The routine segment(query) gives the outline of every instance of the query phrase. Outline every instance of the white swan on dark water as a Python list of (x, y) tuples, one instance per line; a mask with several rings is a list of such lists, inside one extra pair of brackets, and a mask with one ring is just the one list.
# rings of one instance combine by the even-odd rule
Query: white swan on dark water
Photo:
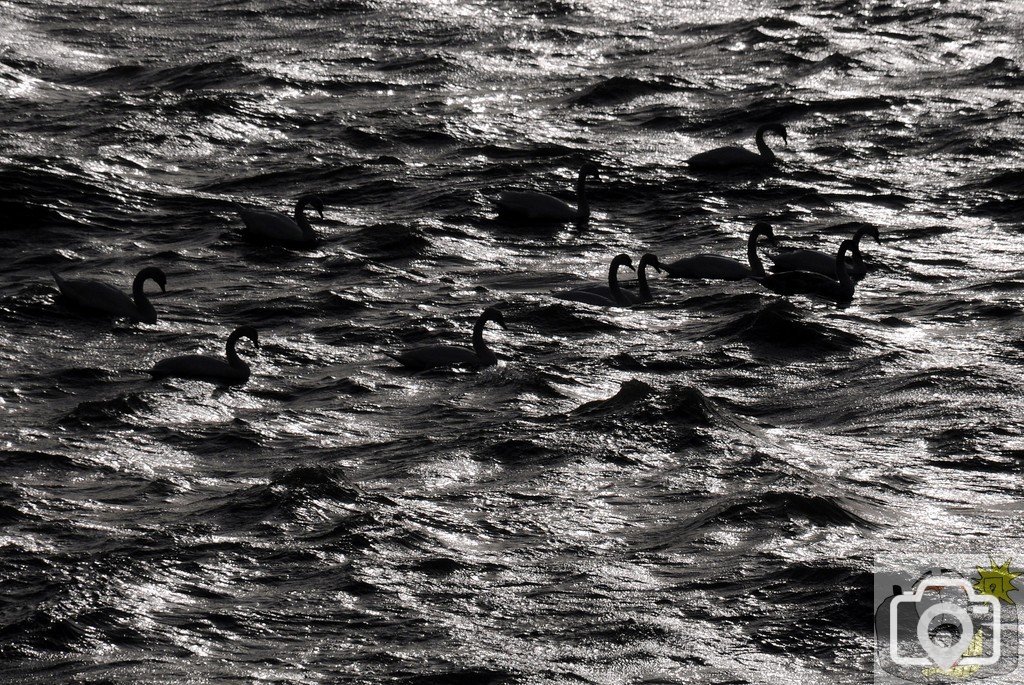
[[(639, 260), (636, 271), (637, 275), (638, 295), (620, 288), (620, 293), (628, 304), (639, 304), (653, 301), (653, 296), (648, 283), (646, 270), (648, 266), (652, 267), (659, 273), (663, 272), (658, 258), (654, 254), (646, 253)], [(610, 300), (614, 298), (610, 285), (594, 285), (573, 289), (577, 291), (585, 291), (597, 294)]]
[(321, 198), (315, 195), (304, 195), (297, 200), (293, 218), (279, 212), (246, 207), (232, 202), (232, 207), (237, 211), (244, 223), (244, 233), (249, 239), (292, 245), (309, 245), (316, 242), (317, 235), (305, 215), (306, 208), (311, 206), (318, 211), (321, 219), (323, 219), (324, 204)]
[(533, 221), (545, 223), (562, 223), (572, 221), (585, 221), (591, 216), (586, 190), (586, 179), (590, 177), (596, 180), (600, 179), (596, 165), (587, 161), (580, 167), (576, 187), (577, 208), (553, 196), (535, 191), (506, 191), (501, 193), (497, 199), (490, 200), (497, 208), (500, 219), (515, 221)]
[(259, 345), (257, 330), (250, 326), (241, 326), (231, 333), (226, 343), (226, 359), (205, 355), (188, 355), (169, 358), (157, 362), (149, 372), (156, 379), (171, 377), (206, 381), (219, 384), (241, 384), (248, 380), (251, 372), (248, 364), (239, 357), (236, 351), (236, 344), (240, 338), (249, 338), (257, 349)]
[(685, 257), (668, 264), (661, 264), (662, 268), (670, 277), (685, 278), (697, 278), (731, 280), (738, 280), (750, 277), (763, 277), (765, 273), (763, 264), (757, 253), (757, 241), (760, 236), (766, 236), (773, 245), (777, 242), (771, 225), (765, 222), (757, 222), (748, 236), (747, 255), (747, 264), (733, 258), (715, 254), (700, 254), (689, 257)]
[(166, 292), (166, 275), (157, 267), (148, 267), (141, 270), (134, 279), (132, 290), (134, 301), (117, 288), (106, 283), (90, 279), (65, 279), (55, 272), (51, 272), (61, 294), (72, 305), (95, 313), (117, 318), (126, 318), (133, 322), (139, 322), (151, 324), (157, 322), (157, 314), (144, 291), (144, 283), (148, 280), (154, 280), (160, 287), (162, 292)]
[(631, 258), (625, 254), (619, 254), (612, 260), (608, 273), (608, 289), (607, 294), (600, 294), (585, 288), (554, 292), (553, 296), (560, 299), (605, 307), (614, 306), (627, 306), (633, 303), (627, 297), (627, 295), (619, 286), (617, 276), (618, 268), (623, 267), (633, 269)]
[(781, 295), (807, 294), (814, 295), (839, 303), (846, 303), (853, 299), (855, 284), (848, 271), (846, 261), (846, 254), (853, 248), (853, 241), (848, 239), (842, 242), (833, 261), (835, 270), (838, 275), (837, 279), (813, 271), (786, 271), (772, 274), (756, 279), (765, 287)]
[(778, 123), (769, 123), (760, 126), (757, 130), (755, 136), (758, 153), (753, 152), (738, 146), (725, 146), (696, 154), (688, 160), (689, 167), (697, 171), (720, 172), (751, 170), (765, 170), (773, 166), (777, 161), (776, 155), (768, 146), (764, 139), (765, 133), (771, 133), (779, 135), (788, 144), (787, 130), (783, 125)]
[(488, 367), (497, 364), (497, 357), (488, 347), (483, 337), (483, 331), (487, 322), (492, 321), (507, 330), (503, 315), (498, 309), (492, 307), (484, 310), (478, 318), (474, 326), (472, 340), (473, 348), (454, 345), (431, 345), (410, 349), (397, 354), (385, 352), (386, 355), (394, 359), (407, 368), (417, 371), (439, 368), (461, 367), (476, 368)]
[[(814, 272), (833, 278), (838, 278), (834, 256), (815, 250), (800, 249), (781, 253), (770, 258), (774, 264), (771, 271), (778, 272), (796, 270)], [(878, 229), (873, 226), (866, 226), (858, 229), (852, 238), (851, 259), (847, 263), (847, 270), (853, 278), (862, 278), (866, 273), (866, 265), (859, 247), (861, 239), (866, 235), (873, 237), (876, 242), (880, 242)]]

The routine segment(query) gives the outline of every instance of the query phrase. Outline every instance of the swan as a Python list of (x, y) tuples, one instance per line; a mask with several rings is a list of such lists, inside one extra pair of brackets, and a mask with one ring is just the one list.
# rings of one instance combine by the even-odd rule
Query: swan
[(746, 169), (766, 169), (774, 165), (777, 160), (776, 156), (766, 143), (764, 137), (766, 133), (772, 133), (780, 136), (788, 144), (787, 130), (781, 123), (769, 123), (760, 126), (756, 131), (755, 139), (759, 154), (737, 146), (726, 146), (696, 154), (688, 160), (689, 168), (700, 171), (723, 172)]
[[(646, 253), (640, 259), (637, 268), (637, 279), (639, 295), (635, 295), (631, 291), (619, 290), (628, 304), (636, 304), (650, 302), (654, 299), (647, 280), (646, 270), (649, 265), (662, 274), (662, 270), (659, 260), (654, 254)], [(613, 299), (612, 291), (610, 285), (594, 285), (575, 289), (577, 291), (587, 291), (609, 299)]]
[(258, 331), (250, 326), (242, 326), (233, 331), (228, 338), (226, 346), (226, 360), (209, 355), (189, 355), (167, 358), (156, 363), (149, 372), (156, 379), (172, 377), (207, 381), (220, 384), (244, 384), (250, 377), (250, 368), (238, 355), (235, 349), (237, 341), (244, 336), (252, 341), (255, 347), (259, 348)]
[[(778, 272), (796, 270), (814, 272), (833, 278), (837, 278), (834, 257), (822, 252), (813, 250), (800, 249), (782, 253), (771, 258), (774, 264), (771, 271)], [(862, 278), (866, 273), (866, 266), (859, 248), (860, 240), (866, 235), (873, 237), (876, 242), (880, 242), (878, 229), (873, 226), (865, 226), (858, 229), (852, 238), (851, 261), (847, 263), (847, 270), (853, 278)]]
[(714, 254), (701, 254), (682, 258), (669, 264), (662, 264), (662, 268), (670, 277), (738, 280), (749, 277), (763, 277), (765, 273), (763, 264), (757, 253), (756, 247), (758, 237), (763, 236), (767, 237), (773, 245), (777, 242), (771, 225), (765, 222), (757, 222), (748, 236), (748, 265), (732, 258)]
[(464, 346), (448, 345), (433, 345), (414, 348), (398, 354), (384, 353), (407, 368), (417, 371), (448, 367), (460, 367), (479, 368), (497, 365), (497, 357), (487, 346), (483, 338), (483, 332), (486, 322), (493, 321), (507, 330), (503, 315), (498, 309), (492, 307), (484, 310), (478, 318), (474, 326), (472, 339), (473, 349)]
[(580, 167), (576, 188), (577, 202), (578, 208), (574, 208), (563, 201), (550, 195), (534, 191), (505, 191), (495, 200), (489, 200), (495, 204), (501, 219), (520, 221), (554, 222), (585, 221), (591, 216), (586, 193), (586, 179), (590, 177), (600, 181), (597, 165), (587, 161)]
[(50, 271), (61, 294), (73, 305), (88, 310), (109, 315), (115, 318), (126, 318), (134, 322), (140, 322), (151, 324), (157, 322), (157, 314), (144, 291), (144, 282), (153, 279), (160, 287), (162, 292), (166, 292), (166, 275), (157, 267), (146, 267), (139, 272), (133, 282), (133, 295), (134, 301), (117, 288), (99, 281), (88, 279), (80, 279), (66, 280), (54, 271)]
[(288, 244), (311, 244), (316, 241), (317, 236), (305, 215), (306, 206), (311, 206), (318, 211), (321, 219), (323, 219), (324, 204), (321, 198), (315, 195), (304, 195), (297, 200), (293, 218), (282, 213), (260, 209), (247, 208), (237, 203), (232, 203), (232, 207), (238, 212), (244, 223), (246, 236), (253, 239)]
[(834, 259), (834, 269), (839, 275), (837, 280), (813, 271), (786, 271), (772, 274), (756, 279), (765, 287), (781, 295), (806, 294), (816, 295), (840, 303), (849, 302), (853, 298), (855, 286), (846, 265), (846, 255), (853, 247), (853, 241), (848, 239), (842, 242)]
[(633, 270), (631, 258), (625, 254), (618, 254), (611, 262), (608, 273), (608, 290), (606, 294), (592, 291), (585, 287), (566, 291), (553, 292), (554, 297), (561, 299), (589, 304), (597, 306), (627, 306), (633, 303), (627, 297), (627, 293), (623, 292), (618, 284), (617, 273), (620, 266), (624, 266)]

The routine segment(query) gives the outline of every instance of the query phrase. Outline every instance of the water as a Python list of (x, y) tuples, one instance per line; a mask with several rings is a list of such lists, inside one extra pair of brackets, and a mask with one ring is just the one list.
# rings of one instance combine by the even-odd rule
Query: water
[[(0, 441), (0, 651), (5, 682), (863, 683), (871, 678), (871, 559), (903, 545), (1021, 549), (1021, 293), (1022, 19), (1014, 2), (513, 2), (209, 2), (15, 2), (0, 0), (1, 180)], [(652, 280), (657, 301), (631, 309), (599, 310), (549, 297), (580, 280), (601, 281), (614, 254), (654, 252), (666, 260), (706, 250), (743, 257), (745, 234), (756, 220), (770, 220), (788, 245), (830, 250), (862, 222), (879, 227), (884, 243), (864, 242), (871, 270), (849, 308), (771, 294), (754, 284)], [(58, 303), (49, 271), (106, 278), (127, 289), (135, 272), (152, 264), (168, 273), (168, 294), (153, 297), (161, 322), (133, 327), (74, 316)], [(504, 188), (535, 188), (570, 198), (575, 169), (587, 158), (601, 166), (589, 227), (513, 232), (495, 222), (486, 197)], [(249, 384), (227, 391), (188, 381), (150, 382), (142, 371), (166, 355), (221, 351), (228, 332), (254, 324), (263, 340)], [(406, 374), (380, 353), (426, 342), (466, 342), (478, 312), (497, 303), (510, 327), (486, 331), (502, 365), (479, 373)], [(304, 192), (320, 192), (328, 206), (318, 248), (293, 250), (244, 244), (227, 200), (286, 210)], [(708, 179), (686, 172), (685, 158), (725, 142), (751, 146), (754, 127), (781, 120), (791, 132), (779, 172), (764, 178)]]

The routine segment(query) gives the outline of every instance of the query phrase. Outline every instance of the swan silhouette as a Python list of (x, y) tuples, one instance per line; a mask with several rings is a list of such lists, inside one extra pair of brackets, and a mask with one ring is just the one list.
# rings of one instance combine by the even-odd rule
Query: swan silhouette
[(133, 322), (140, 322), (150, 324), (157, 322), (157, 314), (144, 291), (144, 282), (153, 279), (160, 287), (162, 292), (166, 292), (166, 275), (157, 267), (146, 267), (139, 272), (133, 282), (133, 295), (134, 301), (114, 286), (91, 279), (65, 279), (55, 272), (51, 272), (60, 292), (69, 303), (82, 309), (116, 318), (126, 318)]
[[(778, 272), (796, 270), (814, 272), (833, 278), (838, 278), (834, 257), (820, 251), (801, 249), (782, 253), (770, 258), (774, 264), (771, 271)], [(852, 238), (851, 259), (847, 263), (847, 270), (852, 278), (862, 278), (866, 273), (866, 266), (859, 248), (860, 241), (866, 235), (873, 237), (876, 242), (880, 242), (878, 229), (873, 226), (865, 226), (858, 229)]]
[(846, 266), (846, 255), (853, 247), (853, 241), (848, 239), (842, 242), (834, 259), (834, 269), (839, 275), (837, 279), (810, 271), (787, 271), (771, 274), (757, 279), (763, 286), (781, 295), (807, 294), (814, 295), (839, 303), (849, 302), (853, 298), (855, 286)]
[(697, 278), (731, 280), (738, 280), (749, 277), (762, 277), (766, 274), (762, 262), (757, 253), (757, 239), (761, 236), (766, 236), (773, 245), (777, 242), (771, 225), (765, 222), (757, 222), (748, 236), (747, 249), (748, 264), (744, 264), (736, 259), (715, 254), (701, 254), (682, 258), (669, 264), (661, 264), (662, 268), (670, 277), (685, 278)]
[(317, 235), (304, 214), (309, 205), (318, 211), (321, 219), (323, 219), (324, 204), (321, 198), (315, 195), (304, 195), (297, 200), (293, 218), (279, 212), (245, 207), (237, 203), (231, 203), (242, 219), (245, 227), (244, 232), (248, 238), (268, 242), (297, 245), (308, 245), (316, 242)]
[(600, 181), (597, 165), (587, 161), (580, 168), (576, 185), (577, 209), (557, 198), (547, 194), (534, 191), (503, 191), (496, 200), (491, 200), (498, 210), (499, 218), (512, 221), (531, 221), (553, 223), (562, 223), (572, 221), (583, 222), (590, 218), (590, 210), (586, 192), (586, 179), (590, 177)]
[(744, 148), (736, 146), (726, 146), (696, 154), (688, 160), (690, 168), (697, 171), (724, 172), (739, 170), (764, 170), (773, 166), (777, 160), (775, 153), (769, 148), (764, 139), (766, 133), (772, 133), (780, 136), (788, 144), (788, 138), (786, 129), (781, 123), (769, 123), (760, 126), (756, 132), (755, 137), (758, 153), (752, 152)]
[(235, 348), (238, 340), (244, 337), (252, 341), (255, 347), (259, 348), (258, 331), (250, 326), (242, 326), (233, 331), (228, 338), (226, 346), (226, 360), (208, 355), (186, 355), (164, 359), (155, 364), (149, 372), (156, 379), (171, 377), (206, 381), (221, 384), (244, 384), (250, 377), (250, 367), (238, 355)]
[(618, 254), (611, 262), (608, 273), (608, 289), (606, 294), (595, 292), (585, 287), (584, 288), (555, 292), (553, 296), (560, 299), (584, 303), (599, 306), (627, 306), (634, 303), (626, 296), (630, 294), (623, 292), (618, 284), (617, 275), (618, 269), (622, 266), (633, 269), (631, 258), (625, 254)]
[(439, 368), (461, 367), (476, 368), (488, 367), (497, 364), (497, 357), (488, 347), (483, 338), (483, 331), (487, 322), (492, 321), (507, 330), (503, 315), (498, 309), (492, 307), (484, 310), (478, 318), (474, 326), (472, 339), (473, 349), (464, 346), (448, 345), (432, 345), (415, 348), (396, 354), (384, 353), (407, 368), (417, 371)]
[[(659, 260), (654, 254), (646, 253), (640, 259), (637, 268), (638, 295), (626, 290), (619, 289), (621, 294), (628, 304), (639, 304), (653, 301), (653, 296), (648, 283), (646, 270), (649, 265), (661, 274), (662, 270)], [(577, 291), (587, 291), (601, 296), (610, 300), (615, 300), (610, 285), (594, 285), (575, 289)]]

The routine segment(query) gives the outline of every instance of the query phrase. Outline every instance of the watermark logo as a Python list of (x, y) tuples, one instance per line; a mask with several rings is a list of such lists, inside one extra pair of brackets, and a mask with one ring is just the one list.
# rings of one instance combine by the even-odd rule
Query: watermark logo
[(1024, 579), (1017, 580), (1024, 572), (1014, 569), (1009, 559), (1001, 563), (991, 560), (985, 565), (973, 565), (974, 571), (966, 575), (954, 569), (934, 567), (914, 572), (907, 569), (875, 569), (875, 683), (952, 683), (984, 680), (988, 683), (1021, 683), (1020, 678), (1011, 675), (1017, 670), (1020, 642), (1017, 606), (1018, 595), (1024, 596)]

